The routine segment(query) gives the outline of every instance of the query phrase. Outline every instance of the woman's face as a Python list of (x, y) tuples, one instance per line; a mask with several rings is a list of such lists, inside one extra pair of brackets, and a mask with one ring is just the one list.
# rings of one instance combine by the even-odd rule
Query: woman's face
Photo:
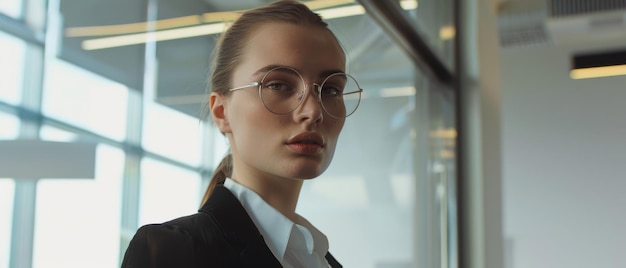
[(337, 119), (326, 114), (311, 89), (311, 83), (320, 84), (329, 73), (344, 71), (345, 57), (337, 42), (329, 31), (320, 27), (301, 26), (284, 23), (266, 23), (256, 28), (248, 40), (241, 64), (234, 70), (232, 83), (233, 87), (243, 86), (261, 80), (268, 66), (287, 66), (296, 69), (302, 76), (309, 87), (308, 93), (300, 106), (292, 112), (284, 115), (277, 115), (267, 110), (259, 98), (258, 87), (252, 87), (234, 91), (227, 97), (223, 97), (223, 121), (217, 125), (228, 136), (234, 161), (233, 178), (274, 178), (307, 179), (316, 177), (326, 170), (332, 159), (339, 134), (346, 119)]

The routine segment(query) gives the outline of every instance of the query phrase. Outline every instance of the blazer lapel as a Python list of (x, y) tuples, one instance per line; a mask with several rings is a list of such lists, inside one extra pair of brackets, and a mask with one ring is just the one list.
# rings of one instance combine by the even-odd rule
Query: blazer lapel
[[(277, 267), (282, 267), (271, 251), (267, 246), (262, 236), (237, 198), (229, 190), (222, 186), (217, 186), (207, 201), (199, 211), (213, 216), (216, 222), (223, 232), (224, 236), (235, 252), (235, 256), (238, 256), (235, 262), (237, 267), (261, 267), (268, 268)], [(333, 268), (340, 268), (343, 266), (328, 252), (325, 257), (329, 264)]]
[(227, 241), (232, 247), (238, 259), (234, 261), (244, 267), (282, 267), (267, 246), (262, 236), (252, 221), (239, 201), (229, 190), (222, 186), (218, 186), (214, 190), (210, 197), (200, 210), (200, 211), (214, 216), (216, 222), (221, 229)]
[(328, 252), (325, 257), (327, 261), (332, 268), (342, 268), (342, 266), (334, 257), (330, 252)]

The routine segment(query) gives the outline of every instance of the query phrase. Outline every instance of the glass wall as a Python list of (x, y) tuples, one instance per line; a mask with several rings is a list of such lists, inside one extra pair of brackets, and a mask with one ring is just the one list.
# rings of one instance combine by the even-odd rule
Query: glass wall
[(122, 85), (62, 60), (53, 57), (45, 62), (45, 76), (41, 109), (43, 114), (47, 117), (62, 121), (98, 135), (118, 141), (123, 141), (126, 136), (128, 92), (128, 88)]
[(87, 179), (41, 178), (37, 184), (37, 191), (33, 251), (33, 267), (118, 267), (121, 206), (121, 183), (123, 178), (124, 152), (118, 148), (102, 144), (97, 147), (95, 179)]
[[(238, 1), (172, 1), (150, 0), (147, 10), (144, 2), (117, 0), (25, 0), (0, 2), (0, 54), (2, 88), (0, 95), (0, 139), (7, 141), (18, 139), (35, 139), (68, 143), (84, 142), (96, 144), (94, 177), (85, 178), (43, 177), (36, 178), (0, 178), (0, 238), (0, 254), (0, 267), (118, 267), (129, 240), (140, 225), (168, 220), (193, 213), (197, 210), (210, 173), (228, 149), (225, 139), (215, 128), (201, 119), (211, 52), (221, 25), (210, 19), (210, 13), (247, 9), (257, 5)], [(331, 167), (319, 178), (304, 183), (297, 211), (329, 236), (331, 253), (346, 267), (454, 267), (455, 120), (452, 91), (421, 71), (356, 2), (325, 6), (318, 10), (338, 37), (349, 58), (347, 71), (357, 79), (365, 91), (358, 111), (347, 119)], [(433, 21), (419, 14), (431, 4), (442, 14), (451, 14), (450, 6), (424, 2), (417, 6), (402, 2), (406, 13), (420, 22), (421, 29), (439, 28), (451, 22), (448, 17), (442, 21)], [(202, 29), (199, 33), (177, 38), (145, 33), (146, 28), (162, 33), (178, 29)], [(429, 40), (444, 62), (454, 58), (452, 51), (428, 33)], [(23, 29), (45, 38), (22, 38), (11, 25), (22, 25)], [(31, 27), (30, 18), (45, 18), (45, 27)], [(144, 24), (152, 20), (178, 22), (172, 26), (166, 23)], [(184, 20), (199, 15), (203, 20)], [(33, 7), (48, 6), (47, 10)]]
[(2, 81), (2, 90), (0, 90), (0, 101), (15, 105), (19, 104), (21, 100), (21, 95), (20, 93), (23, 86), (22, 80), (25, 62), (25, 52), (26, 46), (25, 42), (17, 38), (3, 32), (0, 32), (0, 57), (3, 61), (0, 61), (0, 81)]
[(22, 8), (23, 2), (20, 0), (12, 0), (14, 1), (6, 0), (2, 0), (4, 1), (0, 1), (0, 13), (13, 18), (19, 18), (22, 14)]
[[(0, 235), (4, 238), (0, 242), (0, 253), (3, 256), (10, 256), (11, 234), (12, 222), (5, 219), (11, 219), (13, 212), (13, 204), (15, 189), (14, 181), (10, 179), (6, 179), (0, 178), (0, 218), (3, 219), (0, 223)], [(0, 261), (0, 267), (9, 267), (9, 258), (2, 258)]]
[(447, 67), (451, 70), (455, 69), (454, 63), (455, 59), (454, 48), (456, 36), (456, 32), (454, 16), (454, 0), (421, 0), (419, 3), (419, 8), (412, 10), (406, 12), (420, 34), (426, 43), (431, 47), (433, 51)]
[[(9, 256), (10, 250), (12, 221), (7, 219), (12, 219), (13, 209), (13, 204), (15, 189), (14, 181), (8, 178), (3, 178), (0, 175), (0, 220), (0, 233), (0, 237), (4, 237), (5, 239), (0, 240), (0, 255), (5, 256)], [(0, 136), (0, 140), (8, 140), (15, 139), (18, 135), (19, 120), (16, 116), (6, 113), (0, 112)], [(9, 267), (9, 258), (2, 258), (0, 261), (0, 267)]]
[(427, 131), (420, 131), (416, 139), (417, 151), (421, 153), (416, 161), (417, 173), (417, 204), (423, 204), (416, 207), (417, 219), (417, 240), (425, 243), (420, 243), (417, 251), (418, 261), (418, 267), (458, 267), (457, 258), (457, 246), (456, 231), (457, 227), (456, 172), (456, 119), (454, 113), (454, 96), (448, 88), (435, 81), (426, 80), (423, 88), (418, 91), (418, 114), (425, 114), (429, 116), (420, 116), (420, 128)]

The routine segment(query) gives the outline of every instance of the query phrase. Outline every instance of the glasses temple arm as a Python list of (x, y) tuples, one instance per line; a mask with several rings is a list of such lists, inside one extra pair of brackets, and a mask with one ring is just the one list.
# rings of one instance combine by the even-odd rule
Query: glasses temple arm
[(227, 90), (230, 92), (235, 91), (241, 89), (252, 87), (258, 87), (260, 83), (258, 82), (253, 82), (247, 85), (242, 86), (234, 88)]

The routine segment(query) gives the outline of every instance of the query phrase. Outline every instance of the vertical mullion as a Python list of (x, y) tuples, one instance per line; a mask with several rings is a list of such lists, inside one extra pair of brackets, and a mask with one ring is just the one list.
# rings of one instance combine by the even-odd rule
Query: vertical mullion
[[(15, 189), (13, 209), (9, 267), (32, 268), (33, 260), (34, 236), (36, 209), (37, 187), (38, 178), (15, 178)], [(27, 43), (24, 59), (25, 63), (23, 72), (22, 104), (25, 108), (40, 114), (41, 106), (44, 70), (45, 54), (39, 44)], [(26, 0), (22, 3), (25, 14), (25, 20), (35, 31), (43, 31), (44, 27), (43, 22), (28, 23), (32, 18), (46, 18), (46, 9), (40, 7), (45, 6), (44, 0)], [(28, 117), (22, 113), (18, 113), (20, 120), (19, 139), (38, 139), (41, 123), (41, 116), (34, 118)]]
[(34, 226), (35, 216), (36, 187), (37, 183), (37, 179), (33, 179), (15, 178), (15, 189), (11, 238), (10, 255), (9, 267), (16, 267), (25, 268), (32, 267), (33, 257)]
[[(141, 95), (135, 99), (129, 91), (129, 100), (127, 112), (127, 119), (126, 138), (129, 145), (125, 150), (125, 162), (122, 194), (121, 235), (119, 259), (121, 265), (126, 250), (139, 224), (141, 181), (141, 173), (140, 168), (142, 159), (145, 155), (141, 144), (142, 144), (144, 113), (148, 103), (154, 99), (155, 84), (157, 65), (156, 58), (156, 44), (153, 40), (148, 40), (144, 47), (144, 59), (143, 88), (136, 90), (141, 90)], [(158, 0), (145, 0), (146, 12), (146, 21), (151, 22), (156, 21)], [(151, 38), (150, 31), (153, 24), (149, 22), (147, 31), (149, 39)]]

